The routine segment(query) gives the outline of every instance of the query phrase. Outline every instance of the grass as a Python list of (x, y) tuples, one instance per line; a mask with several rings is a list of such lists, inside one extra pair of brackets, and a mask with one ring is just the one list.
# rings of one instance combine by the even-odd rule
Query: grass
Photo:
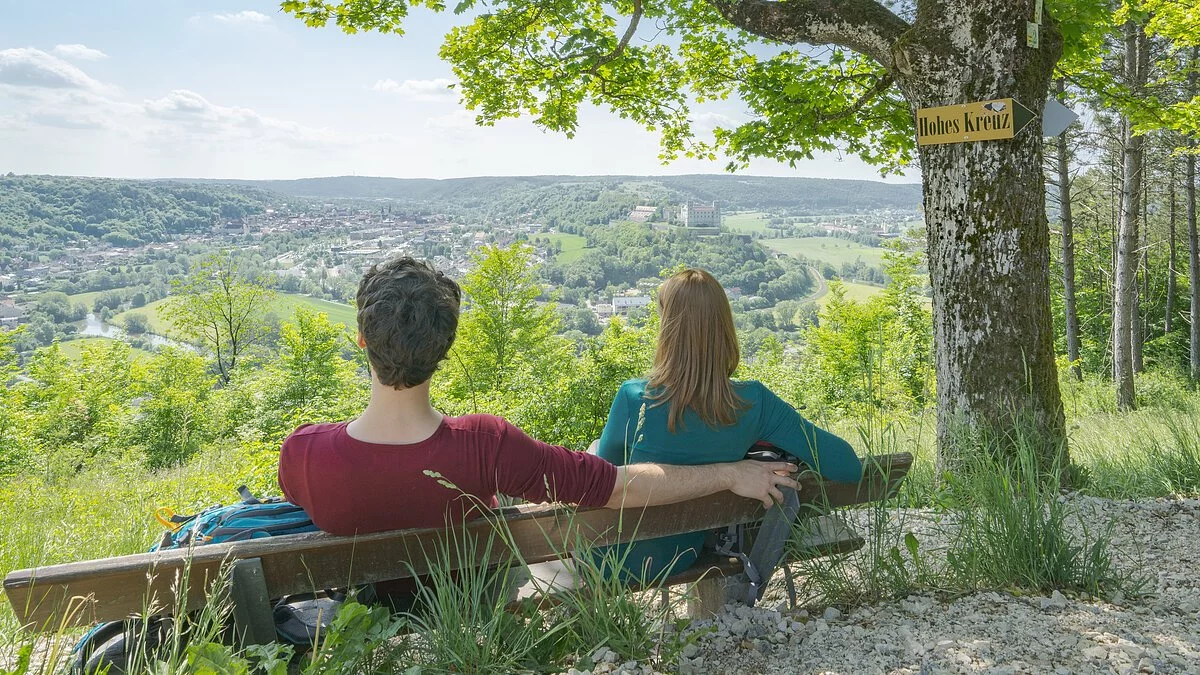
[(869, 266), (881, 266), (885, 249), (866, 246), (850, 240), (831, 237), (802, 237), (800, 238), (762, 239), (761, 243), (769, 248), (791, 256), (803, 256), (811, 260), (826, 262), (839, 267), (842, 263), (853, 262), (860, 259)]
[[(89, 345), (97, 345), (116, 340), (109, 338), (97, 336), (87, 336), (59, 343), (60, 349), (63, 355), (70, 359), (78, 359), (81, 355), (84, 348)], [(142, 356), (147, 356), (152, 353), (136, 347), (131, 349), (135, 355)]]
[[(303, 307), (319, 312), (326, 313), (332, 323), (342, 323), (349, 327), (356, 326), (356, 311), (349, 305), (297, 294), (279, 293), (271, 305), (270, 311), (282, 320), (289, 319), (297, 307)], [(110, 322), (116, 325), (122, 325), (125, 315), (132, 313), (140, 313), (147, 317), (152, 333), (169, 336), (171, 332), (169, 323), (162, 314), (162, 310), (166, 303), (171, 302), (174, 298), (164, 298), (139, 308), (116, 314)]]
[(162, 315), (162, 309), (167, 303), (172, 301), (171, 297), (162, 299), (149, 303), (142, 307), (125, 311), (114, 315), (110, 322), (115, 325), (122, 326), (126, 315), (136, 313), (146, 317), (152, 333), (161, 335), (170, 335), (170, 325)]
[(356, 310), (349, 305), (297, 294), (278, 294), (272, 306), (272, 310), (280, 319), (289, 319), (297, 307), (302, 307), (327, 314), (331, 323), (341, 323), (352, 329), (356, 324)]
[(722, 221), (723, 226), (731, 230), (747, 234), (759, 233), (766, 234), (769, 230), (768, 225), (771, 217), (768, 213), (752, 211), (727, 214), (723, 216)]
[[(852, 281), (847, 281), (842, 283), (845, 290), (845, 299), (853, 301), (864, 302), (874, 296), (880, 294), (884, 291), (884, 287)], [(823, 308), (829, 303), (832, 298), (832, 294), (826, 292), (822, 297), (818, 299), (817, 304)]]
[(67, 296), (71, 303), (84, 305), (90, 311), (96, 299), (105, 294), (112, 293), (124, 294), (128, 293), (133, 294), (141, 287), (135, 286), (130, 286), (101, 291), (97, 291), (74, 294)]
[(552, 242), (561, 243), (562, 247), (562, 252), (557, 255), (555, 259), (557, 263), (569, 263), (582, 258), (586, 250), (587, 237), (566, 233), (557, 233), (548, 235), (537, 235), (547, 238)]

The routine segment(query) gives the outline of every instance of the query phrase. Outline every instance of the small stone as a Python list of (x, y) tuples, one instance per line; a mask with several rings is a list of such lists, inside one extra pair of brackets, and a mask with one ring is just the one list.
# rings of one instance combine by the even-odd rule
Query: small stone
[(1042, 611), (1060, 611), (1066, 609), (1068, 605), (1067, 599), (1059, 590), (1054, 590), (1052, 594), (1049, 598), (1042, 598), (1040, 601)]
[(841, 619), (842, 615), (841, 611), (835, 607), (827, 607), (823, 614), (823, 619), (827, 622), (837, 621)]
[(919, 616), (925, 614), (934, 604), (933, 600), (929, 598), (914, 596), (909, 596), (906, 600), (900, 601), (901, 609), (906, 613)]
[(1084, 649), (1082, 653), (1085, 658), (1092, 659), (1106, 660), (1108, 655), (1108, 648), (1099, 645)]
[(690, 659), (695, 658), (700, 651), (700, 647), (696, 643), (687, 643), (682, 650), (683, 657)]
[(740, 619), (735, 621), (730, 628), (731, 633), (736, 636), (741, 636), (746, 634), (750, 627), (750, 623), (745, 619)]
[(639, 672), (640, 670), (639, 664), (635, 661), (631, 660), (622, 664), (620, 668), (622, 671), (629, 672)]

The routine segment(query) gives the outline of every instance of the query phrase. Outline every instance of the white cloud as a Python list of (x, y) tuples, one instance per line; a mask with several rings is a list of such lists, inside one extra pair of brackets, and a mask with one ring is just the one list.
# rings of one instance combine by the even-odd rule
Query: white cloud
[(248, 25), (265, 24), (270, 22), (270, 17), (257, 11), (249, 10), (246, 10), (234, 13), (215, 14), (210, 17), (219, 22), (230, 24)]
[(59, 44), (52, 49), (53, 53), (62, 57), (70, 59), (91, 61), (103, 59), (109, 56), (101, 51), (82, 44)]
[(162, 98), (144, 101), (142, 107), (145, 117), (161, 123), (150, 131), (159, 136), (182, 142), (210, 143), (224, 141), (236, 141), (248, 143), (278, 143), (293, 146), (309, 146), (348, 141), (345, 137), (330, 131), (312, 128), (295, 122), (268, 117), (248, 108), (215, 104), (196, 92), (185, 90), (173, 90)]
[(710, 132), (719, 127), (726, 129), (733, 129), (742, 124), (742, 121), (721, 113), (711, 112), (707, 112), (697, 114), (692, 116), (692, 121), (694, 128)]
[(451, 88), (456, 82), (446, 78), (437, 78), (428, 80), (406, 80), (401, 83), (391, 79), (379, 80), (371, 87), (374, 91), (392, 94), (415, 101), (454, 101), (457, 97), (457, 92)]
[(59, 89), (71, 89), (99, 91), (106, 87), (75, 66), (44, 51), (31, 47), (0, 50), (0, 83), (18, 87), (33, 87)]
[(432, 129), (447, 131), (462, 131), (476, 129), (475, 115), (469, 111), (460, 109), (446, 115), (432, 117), (427, 119), (426, 126)]

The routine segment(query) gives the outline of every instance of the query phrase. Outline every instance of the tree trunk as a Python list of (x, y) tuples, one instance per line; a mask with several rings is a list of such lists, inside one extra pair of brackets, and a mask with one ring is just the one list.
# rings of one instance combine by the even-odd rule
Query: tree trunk
[(1185, 185), (1186, 191), (1189, 246), (1189, 275), (1191, 300), (1190, 305), (1190, 375), (1193, 383), (1200, 383), (1200, 239), (1197, 232), (1196, 191), (1196, 156), (1190, 153), (1186, 159)]
[[(939, 442), (943, 464), (953, 467), (964, 447), (956, 442), (960, 428), (1009, 432), (1018, 427), (1044, 438), (1045, 460), (1065, 459), (1064, 422), (1054, 356), (1049, 284), (1049, 239), (1042, 165), (1043, 141), (1035, 122), (1011, 140), (927, 145), (920, 148), (935, 336)], [(1061, 52), (1061, 37), (1052, 23), (1043, 25), (1041, 49), (1028, 49), (1024, 43), (1025, 27), (1034, 2), (999, 3), (970, 0), (943, 0), (918, 17), (916, 26), (895, 47), (899, 84), (914, 109), (1011, 97), (1035, 112), (1043, 109), (1053, 69)]]
[[(1200, 384), (1200, 239), (1197, 232), (1196, 179), (1196, 155), (1197, 143), (1194, 138), (1188, 143), (1192, 152), (1188, 154), (1186, 160), (1185, 183), (1189, 246), (1189, 276), (1191, 300), (1190, 305), (1190, 376), (1193, 384)], [(1200, 94), (1200, 75), (1196, 72), (1200, 65), (1200, 47), (1193, 47), (1191, 54), (1190, 64), (1191, 70), (1188, 77), (1188, 95), (1194, 97)]]
[[(1061, 225), (1062, 229), (1062, 266), (1063, 274), (1065, 327), (1068, 357), (1072, 374), (1078, 381), (1082, 381), (1082, 373), (1080, 363), (1080, 342), (1079, 325), (1075, 289), (1075, 259), (1069, 164), (1068, 135), (1065, 129), (1058, 137), (1057, 149), (1058, 181)], [(1057, 83), (1057, 91), (1060, 96), (1064, 93), (1064, 81), (1060, 78)]]
[[(1114, 327), (1114, 371), (1117, 388), (1117, 405), (1119, 410), (1133, 410), (1136, 406), (1134, 383), (1133, 335), (1133, 323), (1137, 320), (1136, 307), (1137, 286), (1136, 271), (1138, 260), (1138, 231), (1140, 211), (1143, 146), (1143, 137), (1134, 134), (1132, 122), (1126, 117), (1123, 124), (1123, 166), (1120, 219), (1119, 224), (1116, 262), (1113, 317)], [(1140, 91), (1140, 53), (1143, 42), (1140, 28), (1130, 21), (1125, 23), (1125, 75), (1135, 97)]]
[(1131, 343), (1134, 374), (1144, 372), (1144, 347), (1146, 328), (1142, 307), (1143, 298), (1149, 298), (1149, 273), (1148, 204), (1149, 196), (1147, 187), (1151, 179), (1143, 150), (1141, 188), (1138, 257), (1137, 268), (1135, 272), (1135, 282), (1140, 276), (1140, 283), (1136, 283), (1132, 316)]
[(1164, 318), (1164, 334), (1168, 334), (1173, 330), (1174, 310), (1177, 291), (1176, 276), (1177, 272), (1176, 263), (1176, 226), (1177, 222), (1176, 161), (1171, 158), (1169, 166), (1169, 193), (1168, 244), (1168, 271)]

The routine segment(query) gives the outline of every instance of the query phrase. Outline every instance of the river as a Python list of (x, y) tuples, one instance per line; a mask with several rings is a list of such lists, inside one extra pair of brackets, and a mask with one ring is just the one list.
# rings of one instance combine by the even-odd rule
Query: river
[[(95, 313), (89, 313), (82, 328), (78, 331), (78, 335), (102, 337), (121, 340), (128, 340), (128, 336), (125, 330), (116, 326), (104, 322)], [(196, 351), (194, 346), (186, 343), (170, 339), (156, 334), (146, 333), (141, 337), (154, 347), (171, 346)]]

